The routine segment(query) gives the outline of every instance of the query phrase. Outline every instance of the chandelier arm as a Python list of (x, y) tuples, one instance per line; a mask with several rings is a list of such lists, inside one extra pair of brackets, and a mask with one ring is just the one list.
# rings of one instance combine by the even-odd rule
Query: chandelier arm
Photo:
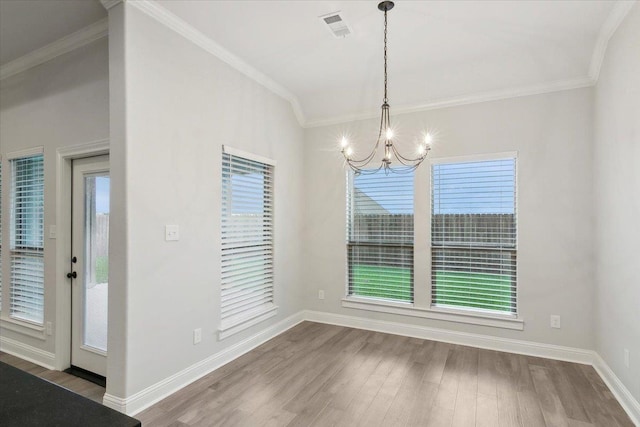
[(347, 161), (350, 163), (355, 164), (365, 165), (369, 163), (373, 158), (374, 157), (378, 147), (379, 143), (377, 143), (373, 150), (366, 157), (362, 159), (351, 159), (347, 157)]
[(408, 174), (414, 171), (418, 166), (419, 165), (413, 165), (411, 166), (396, 167), (392, 168), (392, 167), (387, 168), (386, 173), (388, 176), (388, 173), (399, 174)]
[(410, 158), (402, 156), (400, 153), (395, 150), (394, 149), (394, 153), (399, 161), (403, 164), (408, 164), (404, 162), (407, 162), (411, 164), (420, 163), (424, 160), (426, 156), (424, 157), (422, 156), (414, 158)]
[(407, 161), (404, 160), (396, 156), (398, 161), (401, 165), (408, 167), (411, 167), (415, 165), (415, 162)]
[[(406, 166), (410, 166), (413, 164), (414, 160), (403, 157), (398, 151), (395, 146), (392, 146), (392, 149), (394, 154), (400, 163)], [(404, 162), (409, 162), (413, 163), (411, 165)]]
[(368, 161), (370, 161), (374, 157), (377, 152), (380, 145), (380, 142), (382, 138), (382, 132), (384, 120), (384, 104), (382, 107), (383, 113), (381, 116), (380, 123), (379, 132), (376, 143), (373, 149), (367, 157)]
[(416, 163), (417, 162), (411, 162), (407, 163), (399, 158), (398, 159), (398, 160), (402, 166), (401, 167), (389, 168), (390, 171), (394, 173), (409, 173), (416, 169), (421, 163), (421, 161)]
[(414, 158), (409, 158), (402, 155), (394, 146), (393, 149), (394, 153), (398, 159), (400, 159), (409, 162), (421, 162), (425, 159), (430, 148), (427, 147), (424, 155), (419, 156)]
[(396, 168), (394, 171), (394, 173), (399, 174), (408, 174), (413, 172), (417, 169), (418, 165), (417, 165), (406, 168)]
[(426, 157), (426, 155), (415, 158), (408, 158), (401, 155), (395, 147), (394, 145), (392, 148), (394, 153), (396, 157), (400, 163), (406, 166), (413, 166), (417, 167)]
[(356, 167), (352, 165), (349, 165), (352, 170), (357, 174), (362, 175), (368, 175), (377, 173), (381, 168), (382, 170), (382, 163), (378, 168), (374, 169), (363, 169)]
[[(383, 52), (384, 66), (383, 70), (384, 74), (384, 92), (378, 137), (374, 146), (370, 153), (362, 159), (354, 159), (345, 153), (348, 152), (352, 153), (352, 149), (343, 144), (343, 148), (342, 153), (346, 162), (353, 171), (357, 174), (374, 174), (383, 169), (386, 175), (390, 173), (411, 173), (425, 160), (431, 148), (427, 144), (420, 146), (419, 156), (414, 158), (405, 157), (398, 150), (393, 142), (393, 130), (391, 129), (390, 108), (388, 101), (388, 11), (394, 7), (393, 1), (383, 1), (378, 4), (378, 9), (384, 12)], [(384, 143), (383, 154), (380, 165), (374, 169), (364, 169), (375, 159), (384, 137)], [(392, 161), (395, 161), (402, 166), (397, 167), (391, 167)], [(395, 160), (391, 159), (395, 156)]]
[(350, 165), (358, 163), (359, 167), (366, 166), (374, 157), (379, 147), (382, 135), (382, 131), (384, 122), (384, 104), (382, 108), (383, 110), (383, 114), (381, 115), (379, 133), (377, 141), (373, 149), (365, 158), (361, 159), (351, 159), (346, 156), (343, 149), (343, 155), (347, 161)]

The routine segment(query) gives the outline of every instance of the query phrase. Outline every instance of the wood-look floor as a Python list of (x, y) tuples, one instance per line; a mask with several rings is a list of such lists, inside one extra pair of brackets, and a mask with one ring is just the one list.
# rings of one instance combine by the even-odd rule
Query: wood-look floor
[(550, 360), (316, 323), (304, 322), (151, 407), (136, 416), (147, 426), (465, 426), (583, 426), (634, 426), (592, 366)]
[(593, 368), (589, 366), (341, 327), (308, 322), (304, 322), (161, 401), (136, 416), (147, 427), (212, 426), (493, 426), (597, 426), (608, 427), (633, 426), (631, 421)]

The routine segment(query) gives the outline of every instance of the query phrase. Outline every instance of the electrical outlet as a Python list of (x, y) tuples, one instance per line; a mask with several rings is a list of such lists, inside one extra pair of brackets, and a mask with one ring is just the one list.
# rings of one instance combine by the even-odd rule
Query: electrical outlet
[(323, 300), (325, 299), (325, 295), (324, 290), (319, 290), (318, 293), (318, 299)]
[(627, 368), (631, 367), (630, 366), (630, 353), (628, 349), (624, 349), (624, 363)]
[(52, 322), (46, 322), (46, 335), (51, 336), (53, 332), (53, 327)]
[(561, 329), (561, 319), (559, 315), (551, 315), (550, 318), (550, 326), (553, 328)]
[(196, 328), (198, 329), (194, 329), (193, 337), (193, 341), (194, 345), (200, 343), (202, 339), (202, 332), (201, 328)]

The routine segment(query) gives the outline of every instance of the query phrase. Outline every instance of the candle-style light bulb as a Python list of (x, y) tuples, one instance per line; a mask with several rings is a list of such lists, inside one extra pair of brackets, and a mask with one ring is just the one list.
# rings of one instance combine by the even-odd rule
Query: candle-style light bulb
[(425, 145), (430, 145), (432, 143), (433, 139), (432, 135), (429, 133), (427, 133), (424, 138), (424, 141)]
[(352, 147), (346, 147), (345, 151), (345, 155), (348, 157), (351, 157), (352, 153), (353, 155), (353, 151)]
[(393, 132), (391, 128), (387, 128), (386, 133), (386, 139), (388, 140), (393, 138)]
[(341, 142), (341, 146), (343, 149), (347, 147), (348, 145), (348, 141), (346, 137), (342, 137)]

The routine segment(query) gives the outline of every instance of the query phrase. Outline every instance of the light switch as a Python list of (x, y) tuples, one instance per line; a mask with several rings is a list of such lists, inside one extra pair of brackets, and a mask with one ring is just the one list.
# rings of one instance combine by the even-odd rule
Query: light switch
[(49, 238), (52, 239), (56, 239), (57, 237), (57, 226), (55, 225), (50, 225), (49, 228)]
[(166, 225), (165, 228), (165, 240), (168, 241), (178, 241), (179, 239), (179, 226), (177, 225)]

